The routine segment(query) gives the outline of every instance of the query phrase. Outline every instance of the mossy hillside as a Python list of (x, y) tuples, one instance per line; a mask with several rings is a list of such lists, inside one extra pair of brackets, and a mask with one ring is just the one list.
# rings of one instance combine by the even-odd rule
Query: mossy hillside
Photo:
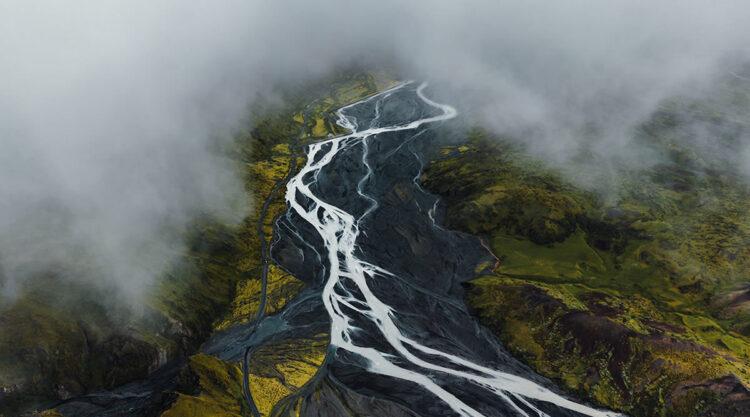
[[(422, 178), (423, 186), (443, 196), (447, 226), (483, 236), (500, 261), (492, 275), (467, 284), (467, 303), (481, 321), (493, 329), (509, 347), (540, 372), (559, 381), (567, 389), (605, 405), (639, 415), (692, 415), (727, 402), (728, 394), (717, 387), (729, 385), (741, 393), (747, 392), (750, 348), (747, 273), (750, 260), (750, 192), (746, 181), (724, 153), (719, 156), (693, 149), (682, 121), (695, 119), (696, 106), (671, 103), (665, 108), (675, 116), (666, 124), (660, 111), (643, 128), (639, 139), (663, 155), (662, 161), (645, 170), (621, 170), (619, 187), (605, 196), (577, 186), (560, 173), (571, 167), (555, 168), (530, 157), (522, 147), (474, 129), (458, 144), (437, 149)], [(594, 160), (577, 164), (577, 170), (595, 175), (602, 170)], [(723, 377), (735, 378), (725, 385), (709, 382)], [(712, 123), (725, 123), (720, 114), (711, 114)], [(750, 124), (733, 114), (731, 122)], [(726, 141), (749, 137), (741, 132)]]
[[(293, 99), (283, 108), (269, 108), (266, 113), (253, 112), (247, 124), (253, 128), (236, 132), (234, 146), (221, 150), (242, 174), (248, 196), (253, 203), (239, 224), (230, 224), (208, 216), (196, 220), (188, 235), (188, 250), (175, 269), (163, 279), (153, 298), (154, 305), (174, 320), (185, 325), (192, 350), (196, 348), (214, 329), (214, 322), (226, 313), (240, 283), (246, 280), (259, 280), (262, 261), (260, 250), (260, 238), (256, 232), (263, 203), (277, 183), (284, 178), (291, 164), (289, 145), (294, 142), (304, 128), (303, 124), (294, 120), (292, 116), (301, 106)], [(264, 219), (264, 228), (270, 228), (275, 216), (284, 210), (283, 197), (278, 196), (272, 202)]]
[[(634, 196), (624, 187), (621, 201), (606, 204), (591, 194), (577, 189), (569, 184), (560, 184), (562, 180), (537, 169), (527, 172), (492, 143), (477, 143), (476, 149), (430, 165), (423, 177), (423, 184), (444, 196), (448, 210), (446, 223), (451, 227), (486, 236), (501, 261), (498, 271), (508, 275), (553, 282), (569, 281), (594, 282), (599, 286), (626, 293), (638, 292), (651, 299), (661, 308), (689, 314), (695, 309), (714, 312), (722, 323), (732, 329), (741, 323), (741, 314), (727, 321), (727, 309), (713, 311), (732, 303), (736, 306), (744, 291), (741, 285), (750, 253), (746, 246), (749, 223), (743, 208), (750, 200), (748, 192), (740, 182), (723, 183), (727, 192), (716, 191), (712, 182), (704, 186), (709, 190), (699, 190), (701, 203), (672, 211), (657, 211), (652, 208), (671, 203), (672, 195), (653, 193), (650, 201), (640, 193)], [(650, 187), (658, 192), (658, 185), (645, 183), (638, 186), (640, 190)], [(718, 210), (710, 203), (717, 200), (728, 210)], [(535, 187), (542, 190), (529, 194), (525, 190)], [(485, 189), (476, 187), (476, 183), (484, 184)], [(525, 205), (531, 206), (531, 210), (523, 211)], [(535, 195), (531, 203), (527, 195)]]
[(54, 409), (50, 409), (52, 410), (45, 410), (37, 412), (33, 412), (30, 416), (31, 417), (65, 417), (63, 414), (58, 411)]
[[(289, 124), (301, 129), (303, 136), (297, 147), (301, 148), (303, 143), (342, 133), (341, 128), (333, 125), (332, 110), (368, 96), (391, 84), (387, 77), (370, 74), (363, 74), (326, 84), (328, 89), (316, 92), (321, 96), (307, 95), (304, 100), (285, 99), (286, 103), (297, 103), (285, 110), (264, 109), (263, 115), (268, 118), (253, 124), (254, 128), (251, 132), (240, 132), (237, 137), (240, 142), (235, 158), (246, 166), (248, 190), (253, 192), (257, 206), (268, 198), (272, 190), (288, 171), (291, 159), (290, 146), (300, 134), (280, 140), (272, 132), (284, 132), (288, 135), (294, 130)], [(291, 397), (313, 377), (324, 360), (328, 346), (328, 335), (323, 334), (307, 339), (293, 339), (278, 341), (263, 347), (251, 356), (250, 363), (249, 386), (255, 403), (262, 415), (270, 415), (274, 407), (282, 400)], [(246, 256), (239, 257), (245, 275), (236, 282), (233, 300), (220, 319), (212, 322), (212, 329), (219, 330), (254, 319), (260, 303), (261, 276), (262, 270), (259, 237), (257, 233), (260, 211), (256, 212), (245, 220), (248, 226), (242, 229), (239, 234)], [(246, 404), (240, 391), (238, 399), (233, 393), (231, 402), (224, 396), (216, 395), (209, 390), (186, 387), (181, 388), (177, 402), (163, 415), (170, 416), (192, 415), (190, 410), (198, 410), (205, 415), (222, 412), (236, 413), (236, 401)], [(304, 284), (275, 265), (270, 265), (268, 273), (266, 315), (278, 312), (298, 293), (304, 288)], [(196, 367), (192, 357), (190, 368), (201, 382), (204, 378), (212, 378), (211, 374), (220, 374), (242, 387), (241, 374), (229, 370), (239, 368), (240, 364), (230, 364), (206, 355), (200, 355), (202, 367)], [(273, 228), (276, 218), (286, 211), (283, 187), (271, 200), (263, 220), (263, 231), (269, 245), (273, 239)], [(243, 137), (259, 141), (255, 146), (246, 146)], [(298, 157), (297, 168), (301, 168), (305, 158)], [(318, 125), (324, 120), (324, 130)], [(241, 412), (248, 416), (248, 409)]]
[[(185, 327), (187, 351), (196, 349), (214, 330), (216, 321), (229, 311), (238, 286), (248, 280), (259, 280), (261, 272), (260, 238), (257, 233), (260, 207), (265, 196), (284, 175), (288, 169), (289, 157), (275, 154), (266, 160), (245, 164), (247, 187), (253, 191), (254, 210), (238, 225), (225, 224), (211, 219), (205, 219), (191, 228), (188, 241), (188, 250), (182, 262), (159, 283), (160, 287), (153, 298), (153, 304), (171, 318)], [(284, 210), (283, 200), (275, 202), (269, 206), (268, 214), (271, 218)], [(264, 227), (271, 228), (271, 220), (264, 219)]]
[(169, 410), (162, 413), (162, 417), (216, 416), (233, 416), (240, 417), (249, 415), (242, 391), (242, 377), (240, 369), (237, 365), (222, 361), (212, 356), (203, 354), (198, 354), (191, 357), (181, 376), (184, 390), (193, 394), (179, 393), (177, 398)]
[[(242, 131), (237, 134), (238, 145), (234, 157), (245, 165), (246, 179), (248, 191), (252, 193), (258, 209), (276, 186), (288, 173), (291, 165), (291, 146), (301, 137), (294, 150), (297, 155), (296, 169), (301, 169), (305, 162), (304, 156), (300, 156), (302, 146), (306, 143), (344, 132), (335, 122), (334, 110), (371, 95), (392, 84), (386, 73), (376, 72), (344, 75), (339, 75), (305, 91), (304, 95), (283, 97), (287, 107), (278, 109), (261, 106), (253, 112), (255, 120), (252, 131)], [(246, 255), (238, 257), (245, 278), (236, 282), (231, 306), (218, 321), (212, 323), (214, 331), (253, 318), (259, 301), (258, 294), (253, 292), (260, 290), (260, 279), (262, 272), (262, 258), (260, 254), (260, 238), (256, 232), (261, 212), (257, 209), (243, 223), (243, 227), (238, 234), (240, 248)], [(272, 265), (269, 271), (269, 282), (266, 313), (271, 313), (279, 309), (305, 286), (300, 281)], [(273, 196), (263, 219), (263, 233), (269, 246), (273, 240), (273, 228), (278, 217), (286, 212), (283, 187)], [(322, 119), (324, 123), (323, 130), (314, 130)]]
[[(313, 123), (319, 118), (328, 118), (332, 110), (345, 104), (374, 93), (378, 87), (373, 76), (368, 74), (350, 74), (336, 76), (317, 85), (300, 90), (290, 89), (279, 91), (283, 105), (275, 106), (260, 99), (251, 112), (247, 123), (248, 129), (240, 129), (235, 135), (235, 146), (222, 151), (241, 168), (247, 189), (255, 205), (239, 225), (222, 224), (210, 218), (202, 219), (191, 231), (189, 250), (179, 272), (168, 276), (154, 300), (155, 304), (174, 320), (187, 325), (196, 341), (201, 341), (221, 323), (225, 314), (233, 315), (231, 308), (242, 304), (241, 300), (230, 301), (237, 295), (241, 298), (248, 296), (248, 280), (259, 281), (262, 271), (262, 258), (260, 252), (260, 238), (257, 232), (263, 204), (279, 182), (288, 175), (292, 163), (290, 146), (313, 130)], [(273, 226), (277, 217), (286, 211), (283, 187), (269, 202), (268, 210), (263, 217), (263, 229), (268, 245), (273, 238)], [(337, 132), (330, 128), (319, 134), (324, 137)], [(304, 157), (298, 157), (297, 169), (304, 165)], [(321, 137), (310, 136), (311, 141)]]
[[(290, 87), (279, 92), (283, 105), (273, 105), (261, 101), (251, 110), (246, 129), (236, 131), (234, 144), (221, 143), (215, 150), (244, 175), (247, 193), (237, 200), (252, 200), (256, 204), (239, 204), (244, 211), (233, 215), (245, 219), (235, 222), (207, 213), (197, 216), (187, 229), (186, 250), (150, 294), (146, 313), (135, 315), (118, 313), (114, 304), (104, 302), (110, 298), (85, 287), (67, 289), (59, 285), (62, 276), (73, 273), (66, 269), (48, 272), (50, 279), (20, 295), (12, 305), (3, 306), (0, 318), (0, 383), (4, 389), (1, 412), (14, 414), (17, 410), (144, 377), (167, 359), (192, 353), (216, 327), (247, 320), (250, 306), (242, 300), (251, 297), (260, 277), (259, 239), (257, 233), (260, 206), (276, 183), (289, 170), (290, 156), (289, 145), (299, 137), (300, 132), (313, 129), (299, 120), (308, 104), (322, 97), (327, 99), (330, 106), (338, 106), (376, 92), (383, 85), (382, 77), (348, 72), (310, 86)], [(282, 285), (283, 290), (276, 294), (274, 280), (268, 304), (270, 309), (279, 308), (301, 289), (300, 285)], [(274, 218), (285, 211), (282, 189), (272, 202), (264, 219), (265, 234), (270, 241)], [(327, 120), (330, 127), (333, 108), (318, 104), (313, 116)], [(53, 302), (62, 294), (76, 294), (77, 299), (67, 304)], [(338, 132), (331, 126), (322, 136)], [(284, 275), (283, 281), (294, 282), (293, 278)]]
[[(488, 277), (472, 282), (467, 291), (467, 299), (472, 311), (486, 325), (503, 339), (507, 347), (544, 375), (555, 379), (576, 396), (588, 397), (601, 405), (623, 410), (633, 415), (667, 415), (684, 416), (679, 411), (687, 400), (676, 388), (685, 383), (701, 383), (727, 375), (746, 376), (747, 365), (696, 340), (689, 340), (696, 335), (682, 328), (672, 326), (666, 321), (657, 321), (662, 315), (650, 306), (648, 300), (638, 297), (621, 307), (616, 304), (622, 300), (588, 288), (577, 297), (569, 298), (574, 291), (549, 284), (552, 290), (548, 291), (527, 281), (500, 276)], [(743, 378), (736, 381), (737, 389), (741, 389)]]
[[(226, 317), (214, 327), (218, 330), (224, 329), (232, 325), (248, 321), (254, 318), (260, 305), (261, 297), (261, 282), (257, 280), (245, 280), (238, 283), (236, 294), (230, 310)], [(265, 308), (265, 314), (271, 314), (281, 310), (291, 299), (305, 287), (304, 283), (272, 264), (269, 268), (267, 287), (267, 300)]]
[(324, 361), (328, 349), (329, 335), (321, 334), (309, 339), (293, 339), (281, 340), (265, 346), (260, 350), (254, 353), (250, 365), (249, 385), (253, 398), (260, 413), (265, 416), (274, 415), (274, 409), (286, 399), (291, 397), (307, 384), (316, 373)]
[[(163, 358), (169, 353), (179, 349), (174, 341), (174, 329), (152, 312), (141, 312), (137, 324), (130, 319), (134, 313), (125, 307), (116, 305), (102, 306), (100, 299), (111, 299), (103, 290), (79, 283), (73, 280), (61, 280), (59, 276), (49, 274), (27, 282), (22, 294), (0, 312), (0, 385), (5, 389), (0, 396), (0, 414), (14, 415), (17, 410), (48, 401), (55, 397), (64, 399), (92, 389), (112, 387), (145, 376), (163, 364)], [(123, 319), (118, 319), (117, 310)]]
[[(264, 416), (269, 416), (277, 403), (302, 388), (317, 371), (324, 360), (328, 344), (328, 335), (323, 334), (311, 339), (290, 339), (278, 341), (262, 348), (253, 354), (250, 360), (249, 387), (258, 411)], [(243, 394), (241, 364), (230, 363), (206, 354), (198, 354), (191, 357), (188, 365), (183, 371), (181, 378), (182, 383), (176, 399), (169, 409), (162, 413), (162, 417), (213, 416), (250, 416), (250, 411)]]

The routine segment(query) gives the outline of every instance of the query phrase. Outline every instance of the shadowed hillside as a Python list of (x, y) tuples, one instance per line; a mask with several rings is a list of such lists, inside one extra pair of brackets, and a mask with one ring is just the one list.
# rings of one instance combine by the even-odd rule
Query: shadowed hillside
[[(475, 129), (456, 145), (441, 148), (422, 176), (423, 185), (443, 197), (447, 227), (482, 236), (498, 259), (493, 273), (466, 284), (466, 302), (480, 321), (493, 330), (514, 352), (542, 374), (555, 379), (570, 392), (637, 416), (704, 416), (743, 415), (750, 408), (750, 290), (747, 283), (750, 264), (750, 182), (736, 156), (750, 137), (749, 98), (750, 86), (732, 78), (702, 101), (682, 99), (666, 103), (640, 128), (636, 143), (663, 157), (647, 169), (610, 168), (595, 158), (582, 158), (563, 167), (533, 159), (518, 145)], [(571, 170), (580, 178), (617, 178), (606, 194), (569, 181)]]

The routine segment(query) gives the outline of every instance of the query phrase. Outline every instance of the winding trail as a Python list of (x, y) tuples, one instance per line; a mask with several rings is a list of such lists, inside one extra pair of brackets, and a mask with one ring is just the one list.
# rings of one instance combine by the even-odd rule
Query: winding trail
[[(408, 336), (399, 326), (394, 307), (378, 298), (371, 289), (370, 282), (399, 278), (383, 267), (366, 262), (357, 256), (361, 222), (378, 208), (378, 201), (365, 193), (362, 186), (374, 175), (368, 161), (368, 149), (371, 140), (379, 134), (417, 129), (424, 124), (441, 122), (455, 117), (457, 113), (453, 107), (432, 101), (424, 95), (425, 83), (416, 88), (417, 97), (430, 107), (438, 110), (441, 114), (379, 127), (380, 101), (375, 106), (375, 119), (361, 131), (356, 118), (346, 113), (351, 107), (374, 99), (383, 100), (409, 83), (406, 83), (338, 110), (339, 124), (353, 133), (310, 144), (307, 148), (307, 165), (288, 181), (285, 198), (290, 211), (302, 218), (318, 233), (324, 244), (328, 259), (327, 279), (322, 294), (323, 302), (331, 320), (331, 347), (337, 351), (345, 351), (358, 357), (366, 363), (367, 371), (417, 384), (443, 402), (458, 415), (465, 417), (480, 417), (484, 415), (453, 393), (445, 385), (443, 375), (463, 380), (492, 394), (501, 399), (519, 416), (550, 416), (534, 402), (547, 402), (582, 415), (598, 417), (615, 416), (620, 414), (594, 409), (569, 400), (530, 380), (483, 366), (462, 357), (430, 347)], [(319, 198), (313, 191), (321, 172), (337, 155), (355, 146), (363, 147), (362, 165), (368, 171), (357, 184), (357, 194), (370, 203), (369, 207), (357, 217)], [(378, 330), (379, 334), (374, 336), (386, 341), (388, 348), (382, 349), (363, 338), (364, 326), (357, 324), (363, 320)]]

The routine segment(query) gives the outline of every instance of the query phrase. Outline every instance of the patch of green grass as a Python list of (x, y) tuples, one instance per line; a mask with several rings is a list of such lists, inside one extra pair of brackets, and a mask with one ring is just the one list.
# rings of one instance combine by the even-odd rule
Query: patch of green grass
[[(304, 132), (314, 133), (315, 139), (344, 131), (333, 123), (332, 110), (374, 93), (392, 81), (386, 73), (371, 74), (355, 71), (343, 71), (311, 85), (280, 87), (275, 93), (282, 101), (258, 99), (250, 110), (246, 120), (235, 132), (233, 142), (217, 141), (214, 151), (237, 169), (245, 183), (245, 194), (235, 197), (239, 202), (237, 211), (226, 217), (202, 212), (185, 229), (185, 250), (148, 293), (144, 312), (136, 315), (119, 311), (106, 295), (112, 290), (85, 286), (71, 287), (77, 280), (65, 280), (66, 276), (79, 274), (87, 265), (79, 259), (45, 272), (36, 287), (25, 288), (12, 305), (0, 306), (0, 388), (7, 388), (11, 394), (0, 393), (0, 413), (17, 414), (18, 410), (54, 400), (61, 395), (75, 395), (144, 377), (159, 364), (158, 359), (164, 351), (169, 358), (192, 354), (215, 329), (246, 320), (254, 315), (251, 291), (257, 290), (261, 271), (260, 239), (256, 232), (262, 205), (275, 185), (288, 171), (291, 163), (289, 147)], [(224, 401), (206, 400), (221, 394), (204, 386), (205, 396), (182, 395), (177, 415), (231, 415), (240, 409)], [(278, 310), (304, 287), (293, 276), (272, 278), (268, 301), (269, 313)], [(238, 380), (231, 366), (218, 365), (199, 355), (190, 365), (210, 381), (219, 378)], [(266, 239), (272, 240), (274, 219), (286, 210), (283, 187), (272, 201), (263, 223)], [(313, 101), (308, 124), (301, 116)], [(303, 166), (305, 157), (299, 157), (297, 167)], [(145, 249), (145, 256), (159, 256)], [(220, 387), (235, 389), (236, 383)], [(59, 299), (70, 294), (64, 303)]]
[(197, 380), (196, 387), (191, 388), (197, 391), (197, 395), (178, 393), (177, 399), (168, 410), (161, 414), (162, 417), (222, 416), (231, 417), (241, 417), (249, 415), (249, 410), (244, 399), (242, 389), (242, 374), (238, 365), (219, 360), (211, 355), (198, 354), (191, 357), (188, 366), (183, 372), (182, 379), (191, 380)]
[[(669, 403), (666, 398), (684, 382), (696, 383), (732, 374), (749, 385), (750, 309), (747, 275), (750, 260), (750, 185), (725, 153), (707, 153), (689, 136), (694, 133), (686, 122), (699, 119), (750, 131), (750, 121), (741, 113), (729, 115), (712, 111), (711, 101), (695, 106), (677, 102), (668, 104), (640, 129), (638, 140), (662, 158), (662, 162), (648, 167), (619, 167), (617, 184), (601, 194), (561, 173), (574, 171), (592, 176), (606, 174), (595, 158), (582, 158), (566, 166), (557, 166), (534, 159), (518, 144), (474, 128), (453, 144), (436, 148), (420, 180), (426, 188), (440, 195), (447, 210), (445, 222), (448, 227), (484, 237), (500, 261), (493, 274), (470, 282), (466, 300), (471, 310), (515, 352), (541, 373), (559, 381), (566, 389), (606, 406), (628, 411), (635, 416), (668, 415), (693, 415), (717, 399), (696, 390)], [(717, 138), (731, 148), (743, 135)]]
[(526, 277), (543, 281), (558, 279), (563, 282), (570, 281), (581, 281), (594, 280), (599, 275), (606, 272), (607, 268), (602, 258), (587, 243), (583, 232), (577, 231), (561, 242), (548, 245), (538, 245), (529, 240), (516, 238), (510, 235), (502, 234), (492, 237), (491, 246), (494, 251), (501, 256), (501, 261), (497, 271), (507, 275)]

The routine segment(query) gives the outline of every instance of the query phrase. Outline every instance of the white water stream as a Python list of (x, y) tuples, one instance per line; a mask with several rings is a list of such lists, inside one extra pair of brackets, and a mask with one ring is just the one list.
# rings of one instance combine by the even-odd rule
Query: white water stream
[[(549, 416), (528, 400), (548, 402), (583, 415), (601, 417), (616, 416), (620, 414), (594, 409), (571, 401), (525, 378), (481, 366), (463, 358), (428, 347), (404, 335), (396, 324), (393, 308), (375, 296), (368, 286), (367, 280), (387, 279), (393, 275), (385, 269), (358, 259), (355, 255), (360, 221), (377, 207), (377, 202), (362, 192), (362, 185), (373, 172), (367, 162), (368, 140), (382, 133), (415, 129), (426, 123), (438, 122), (456, 117), (456, 110), (450, 106), (433, 102), (422, 94), (427, 84), (422, 84), (416, 91), (418, 97), (430, 106), (442, 111), (440, 115), (389, 126), (375, 126), (380, 110), (379, 105), (375, 105), (376, 119), (367, 129), (359, 131), (356, 119), (345, 114), (346, 109), (361, 102), (340, 109), (337, 113), (340, 119), (337, 123), (353, 132), (347, 135), (331, 138), (308, 146), (306, 166), (287, 183), (286, 198), (287, 205), (317, 230), (328, 252), (329, 262), (328, 276), (322, 296), (331, 321), (331, 344), (336, 348), (348, 351), (366, 360), (370, 372), (413, 382), (431, 392), (459, 415), (466, 417), (479, 417), (484, 415), (448, 391), (430, 376), (436, 374), (446, 374), (465, 379), (503, 399), (522, 416)], [(311, 191), (310, 185), (317, 181), (318, 174), (341, 151), (357, 145), (364, 146), (362, 163), (369, 171), (358, 184), (358, 193), (372, 203), (369, 209), (358, 218), (322, 200)], [(347, 309), (354, 311), (372, 321), (387, 342), (400, 358), (372, 347), (355, 344), (352, 336), (361, 330), (347, 314)], [(414, 350), (439, 358), (452, 365), (452, 369), (416, 356)], [(405, 84), (364, 100), (385, 99)], [(397, 364), (406, 361), (425, 372), (417, 372)], [(304, 205), (295, 198), (299, 193), (311, 201)], [(358, 290), (357, 296), (346, 288), (352, 286)]]

